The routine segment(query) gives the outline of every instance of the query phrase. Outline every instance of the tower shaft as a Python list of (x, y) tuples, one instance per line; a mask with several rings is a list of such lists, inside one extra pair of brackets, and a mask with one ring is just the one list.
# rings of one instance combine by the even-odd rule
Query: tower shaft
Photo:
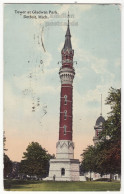
[(73, 116), (73, 81), (75, 74), (75, 72), (73, 66), (73, 61), (74, 51), (72, 48), (71, 41), (71, 37), (69, 25), (69, 19), (66, 33), (64, 46), (61, 52), (62, 58), (62, 65), (59, 71), (59, 74), (61, 82), (60, 104), (60, 112), (59, 133), (59, 139), (57, 143), (56, 144), (56, 159), (51, 159), (50, 161), (50, 165), (49, 178), (51, 179), (56, 176), (56, 180), (61, 181), (79, 181), (79, 161), (78, 159), (74, 159), (74, 144), (72, 140), (73, 132), (72, 128)]
[(63, 84), (61, 87), (60, 109), (60, 119), (59, 136), (59, 140), (72, 140), (72, 94), (73, 90), (72, 85), (67, 84)]
[(72, 141), (73, 132), (72, 128), (73, 116), (73, 81), (75, 73), (73, 66), (73, 61), (74, 51), (72, 48), (71, 41), (71, 37), (69, 25), (69, 19), (68, 22), (67, 31), (65, 37), (65, 41), (64, 46), (61, 52), (62, 58), (62, 65), (60, 69), (59, 74), (61, 82), (61, 86), (60, 103), (60, 114), (59, 133), (59, 140), (70, 140)]
[(72, 140), (72, 135), (73, 131), (72, 130), (73, 112), (72, 113), (73, 109), (72, 107), (73, 105), (73, 88), (72, 84), (74, 76), (74, 70), (72, 69), (63, 67), (62, 69), (61, 67), (59, 74), (60, 74), (61, 84), (60, 104), (60, 116), (59, 133), (59, 140)]

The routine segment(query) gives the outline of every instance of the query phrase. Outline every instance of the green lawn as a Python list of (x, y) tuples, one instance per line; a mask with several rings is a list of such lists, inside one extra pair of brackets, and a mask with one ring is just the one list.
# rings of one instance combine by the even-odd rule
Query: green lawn
[(30, 181), (12, 180), (5, 180), (4, 183), (4, 189), (7, 191), (119, 191), (120, 189), (120, 183), (118, 182), (56, 182), (48, 181), (50, 182), (40, 181)]

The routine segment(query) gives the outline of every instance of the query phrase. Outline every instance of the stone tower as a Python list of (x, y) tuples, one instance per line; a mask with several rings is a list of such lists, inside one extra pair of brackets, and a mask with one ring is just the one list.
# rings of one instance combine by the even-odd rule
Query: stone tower
[(60, 112), (59, 133), (59, 139), (57, 143), (56, 144), (56, 159), (51, 159), (50, 161), (49, 180), (53, 180), (54, 179), (57, 181), (79, 181), (79, 161), (78, 159), (74, 159), (74, 144), (72, 140), (73, 134), (72, 126), (73, 118), (73, 80), (75, 75), (75, 71), (73, 65), (73, 61), (74, 51), (72, 48), (71, 41), (71, 37), (69, 23), (69, 17), (68, 20), (68, 24), (66, 33), (64, 46), (61, 52), (62, 58), (62, 65), (59, 71), (59, 74), (61, 82), (60, 106)]

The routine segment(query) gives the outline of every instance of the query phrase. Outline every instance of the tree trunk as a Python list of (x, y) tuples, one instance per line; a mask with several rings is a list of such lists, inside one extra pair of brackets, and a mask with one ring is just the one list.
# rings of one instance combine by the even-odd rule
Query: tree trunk
[(90, 182), (91, 180), (91, 170), (90, 172)]
[(110, 172), (110, 183), (112, 179), (112, 174)]

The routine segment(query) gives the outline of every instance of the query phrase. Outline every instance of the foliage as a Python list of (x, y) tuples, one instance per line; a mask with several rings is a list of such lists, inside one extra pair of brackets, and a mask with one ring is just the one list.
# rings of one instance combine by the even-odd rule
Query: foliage
[(110, 105), (111, 109), (112, 110), (108, 113), (108, 117), (105, 123), (104, 128), (102, 135), (102, 137), (106, 137), (107, 136), (112, 140), (116, 141), (120, 141), (121, 139), (121, 89), (118, 89), (110, 88), (109, 95), (106, 100), (106, 105)]
[(9, 157), (5, 154), (4, 155), (4, 177), (5, 179), (10, 172), (11, 174), (12, 168), (12, 162)]
[[(94, 155), (96, 154), (96, 150), (94, 146), (88, 146), (86, 150), (84, 150), (83, 154), (80, 155), (83, 157), (83, 160), (81, 164), (81, 171), (86, 172), (90, 172), (90, 177), (91, 175), (91, 171), (92, 173), (95, 169), (95, 159)], [(91, 177), (90, 178), (91, 180)]]
[(96, 171), (100, 173), (101, 175), (106, 174), (110, 174), (108, 173), (113, 174), (117, 173), (120, 174), (121, 172), (121, 164), (120, 151), (121, 147), (120, 149), (120, 142), (119, 145), (117, 141), (115, 144), (115, 142), (111, 140), (107, 140), (103, 142), (101, 142), (101, 143), (97, 145), (96, 150), (98, 152), (97, 159), (97, 166)]
[(82, 169), (85, 171), (89, 172), (91, 171), (100, 173), (101, 175), (106, 174), (112, 173), (113, 174), (117, 173), (120, 174), (121, 172), (121, 89), (118, 89), (110, 88), (109, 94), (106, 100), (106, 104), (111, 106), (111, 112), (108, 113), (108, 117), (104, 124), (103, 129), (104, 129), (101, 133), (99, 138), (102, 140), (95, 146), (90, 146), (85, 150), (84, 151), (82, 155)]
[(3, 147), (4, 151), (8, 151), (7, 150), (5, 147), (6, 140), (5, 131), (3, 133)]
[[(4, 173), (4, 177), (5, 179), (10, 172), (11, 174), (12, 168), (12, 162), (8, 156), (4, 153), (3, 158), (4, 166), (4, 170), (3, 168), (4, 172), (2, 173)], [(6, 139), (5, 135), (5, 131), (4, 130), (3, 137), (3, 148), (4, 152), (8, 150), (5, 148)]]
[(22, 154), (24, 155), (23, 158), (25, 158), (21, 161), (20, 168), (20, 172), (28, 175), (39, 175), (43, 177), (47, 176), (48, 175), (49, 167), (49, 160), (54, 157), (47, 153), (47, 151), (38, 144), (40, 143), (34, 142), (33, 142), (29, 144), (26, 150), (27, 151)]
[[(109, 94), (106, 100), (106, 104), (111, 106), (111, 112), (108, 113), (108, 117), (104, 125), (104, 129), (101, 135), (101, 137), (105, 140), (99, 146), (101, 151), (101, 155), (105, 154), (104, 155), (105, 159), (102, 159), (102, 165), (105, 166), (106, 166), (106, 171), (110, 173), (121, 173), (121, 89), (118, 89), (110, 88)], [(100, 147), (101, 146), (103, 147)]]

